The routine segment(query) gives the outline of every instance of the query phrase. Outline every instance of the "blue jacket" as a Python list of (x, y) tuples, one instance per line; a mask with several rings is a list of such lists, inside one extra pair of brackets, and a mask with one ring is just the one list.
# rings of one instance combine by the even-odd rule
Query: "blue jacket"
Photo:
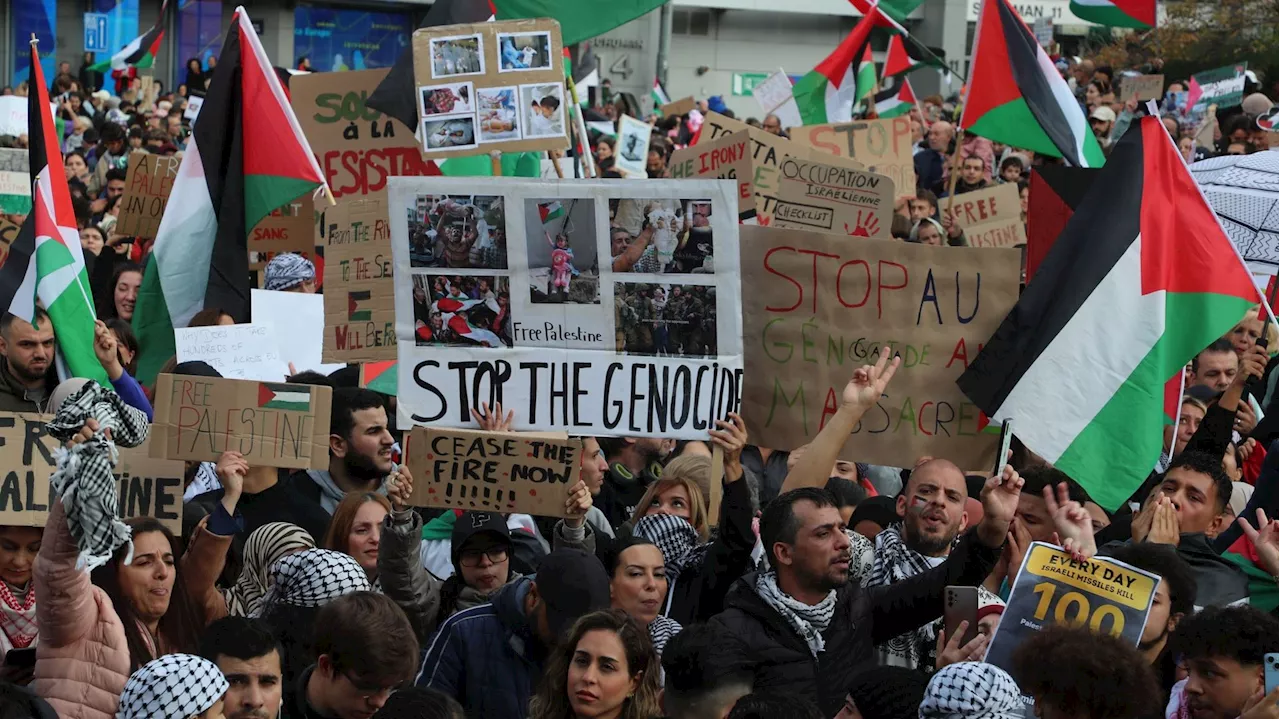
[(503, 586), (489, 603), (454, 614), (445, 621), (428, 645), (420, 672), (415, 681), (416, 686), (427, 686), (452, 696), (462, 704), (469, 719), (526, 719), (530, 700), (542, 675), (546, 653), (525, 616), (524, 603), (533, 582), (528, 578), (520, 578)]

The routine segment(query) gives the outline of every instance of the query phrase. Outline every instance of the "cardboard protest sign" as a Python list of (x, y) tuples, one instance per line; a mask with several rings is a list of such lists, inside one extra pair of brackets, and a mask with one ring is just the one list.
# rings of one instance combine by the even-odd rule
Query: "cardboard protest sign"
[(31, 197), (32, 184), (29, 172), (29, 151), (25, 149), (0, 148), (0, 213), (27, 214), (31, 211), (32, 204)]
[(756, 217), (756, 202), (752, 186), (752, 163), (750, 157), (751, 142), (748, 133), (744, 131), (720, 135), (716, 140), (708, 141), (674, 151), (668, 164), (668, 175), (673, 179), (707, 178), (730, 179), (735, 180), (737, 187), (738, 216), (740, 221)]
[(189, 121), (193, 126), (198, 116), (202, 107), (204, 99), (204, 95), (191, 94), (187, 99), (187, 104), (184, 110), (183, 117)]
[(751, 93), (763, 112), (767, 115), (782, 105), (793, 99), (792, 83), (790, 79), (782, 70), (773, 73), (764, 81), (754, 86)]
[[(888, 176), (900, 192), (906, 193), (916, 188), (910, 119), (904, 116), (887, 119), (859, 120), (842, 123), (794, 127), (788, 131), (792, 141), (820, 152), (851, 159), (864, 165), (867, 170)], [(824, 160), (820, 156), (812, 159)]]
[(664, 117), (682, 116), (687, 114), (696, 108), (696, 102), (692, 95), (684, 98), (667, 103), (658, 107), (658, 112)]
[(639, 179), (647, 177), (646, 167), (648, 151), (653, 129), (650, 125), (628, 115), (624, 115), (620, 117), (619, 132), (614, 155), (614, 167), (626, 177)]
[(1135, 98), (1140, 101), (1158, 100), (1164, 97), (1164, 75), (1122, 75), (1120, 92), (1116, 97), (1121, 100), (1126, 101)]
[(512, 152), (559, 150), (569, 147), (569, 104), (564, 83), (563, 52), (559, 22), (543, 18), (421, 28), (413, 33), (412, 41), (416, 95), (425, 157), (435, 159), (493, 151)]
[(365, 198), (349, 198), (326, 210), (323, 222), (323, 234), (326, 244), (324, 276), (324, 318), (322, 362), (363, 362), (393, 360), (396, 356), (394, 290), (392, 275), (391, 238), (385, 196), (370, 196)]
[(325, 329), (324, 308), (324, 296), (319, 294), (251, 289), (251, 313), (254, 322), (270, 326), (281, 358), (286, 364), (292, 363), (297, 370), (311, 370), (327, 374), (342, 368), (343, 363), (323, 363), (322, 358)]
[[(53, 452), (60, 444), (44, 430), (49, 416), (24, 413), (0, 413), (0, 456), (4, 469), (0, 477), (0, 525), (41, 527), (45, 525), (51, 502), (49, 480), (56, 467)], [(181, 534), (182, 502), (185, 466), (182, 462), (149, 458), (148, 442), (136, 448), (118, 447), (119, 459), (115, 471), (119, 496), (118, 512), (122, 518), (149, 516), (158, 519), (176, 534)]]
[(806, 229), (848, 236), (867, 237), (888, 237), (894, 205), (894, 184), (887, 176), (816, 162), (787, 157), (780, 164), (781, 179), (779, 199), (774, 216), (774, 226), (784, 229)]
[(288, 373), (287, 363), (281, 359), (272, 327), (264, 324), (238, 324), (201, 327), (175, 328), (175, 337), (178, 362), (205, 361), (225, 378), (271, 381), (282, 381)]
[[(1025, 555), (1006, 606), (983, 661), (1013, 672), (1013, 652), (1029, 637), (1052, 625), (1086, 626), (1094, 632), (1110, 634), (1133, 646), (1138, 646), (1159, 582), (1159, 576), (1125, 563), (1099, 556), (1079, 563), (1057, 546), (1041, 542), (1033, 542)], [(1030, 708), (1033, 698), (1024, 694), (1023, 701)]]
[(388, 193), (392, 223), (400, 426), (474, 427), (469, 410), (486, 401), (514, 409), (518, 430), (561, 431), (577, 435), (707, 438), (711, 422), (737, 406), (742, 364), (738, 276), (737, 205), (734, 183), (714, 180), (588, 180), (553, 184), (512, 178), (469, 178), (464, 191), (455, 178), (391, 178)]
[(387, 73), (387, 69), (358, 71), (313, 73), (292, 76), (289, 89), (292, 107), (335, 197), (376, 193), (385, 190), (387, 178), (394, 175), (426, 175), (432, 172), (433, 163), (427, 162), (412, 129), (364, 103)]
[(9, 247), (16, 238), (20, 230), (20, 226), (7, 220), (6, 218), (0, 217), (0, 266), (3, 266), (9, 252)]
[(1240, 63), (1197, 73), (1192, 76), (1193, 81), (1199, 84), (1202, 93), (1192, 109), (1196, 111), (1201, 111), (1211, 105), (1215, 105), (1220, 109), (1241, 105), (1246, 77), (1247, 63)]
[(786, 155), (802, 159), (814, 159), (813, 153), (808, 148), (714, 112), (710, 112), (705, 116), (697, 147), (709, 141), (718, 140), (723, 134), (746, 132), (752, 144), (750, 155), (752, 165), (750, 178), (755, 196), (756, 209), (755, 222), (760, 225), (768, 225), (772, 223), (781, 182), (778, 165)]
[(880, 351), (900, 353), (904, 361), (878, 405), (867, 412), (846, 443), (842, 457), (889, 466), (910, 466), (922, 455), (947, 457), (968, 470), (988, 466), (994, 458), (998, 434), (983, 433), (978, 411), (954, 382), (1016, 302), (1019, 284), (1020, 252), (932, 246), (897, 242), (859, 241), (831, 234), (745, 226), (741, 229), (743, 285), (752, 289), (742, 297), (746, 376), (742, 413), (752, 437), (767, 437), (772, 448), (790, 450), (812, 441), (827, 418), (838, 409), (841, 391), (856, 368), (875, 362)]
[(252, 252), (288, 252), (313, 253), (315, 246), (315, 209), (313, 196), (308, 192), (284, 206), (275, 210), (252, 228), (248, 235), (248, 250)]
[(150, 457), (194, 461), (216, 461), (223, 451), (240, 452), (251, 465), (290, 468), (327, 468), (329, 461), (328, 444), (332, 388), (320, 386), (160, 374), (157, 380), (150, 451)]
[(413, 427), (405, 446), (405, 462), (415, 479), (411, 503), (415, 506), (449, 508), (480, 511), (525, 513), (537, 516), (564, 517), (568, 492), (578, 480), (581, 464), (581, 440), (528, 433), (491, 432), (477, 430)]
[(181, 162), (180, 157), (159, 155), (143, 152), (134, 152), (129, 155), (124, 193), (120, 200), (120, 209), (115, 233), (143, 238), (155, 238)]
[(1026, 230), (1021, 218), (1021, 208), (1018, 185), (1011, 183), (1003, 183), (956, 195), (953, 199), (940, 201), (943, 213), (949, 213), (959, 224), (964, 233), (968, 245), (972, 247), (1011, 247), (1027, 244)]

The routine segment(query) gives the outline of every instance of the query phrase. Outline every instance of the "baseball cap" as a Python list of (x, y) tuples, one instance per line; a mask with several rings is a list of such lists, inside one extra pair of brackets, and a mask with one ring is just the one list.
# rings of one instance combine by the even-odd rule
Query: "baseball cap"
[(1095, 108), (1090, 115), (1090, 119), (1096, 119), (1107, 122), (1114, 122), (1116, 119), (1116, 114), (1110, 107), (1104, 106), (1100, 106)]
[(460, 555), (466, 543), (474, 536), (481, 533), (487, 533), (507, 545), (511, 545), (510, 532), (504, 519), (501, 514), (490, 512), (475, 512), (469, 511), (463, 513), (456, 519), (451, 537), (451, 560), (456, 570)]
[(581, 550), (561, 548), (554, 551), (543, 559), (534, 580), (540, 597), (546, 602), (549, 628), (554, 636), (560, 636), (580, 617), (593, 611), (608, 608), (610, 604), (610, 590), (609, 579), (601, 562), (593, 555)]

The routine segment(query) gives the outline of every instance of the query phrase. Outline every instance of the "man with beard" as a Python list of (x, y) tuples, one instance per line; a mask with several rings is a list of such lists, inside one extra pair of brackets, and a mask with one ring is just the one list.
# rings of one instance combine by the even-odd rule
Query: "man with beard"
[(614, 528), (631, 520), (638, 503), (651, 483), (662, 475), (663, 443), (662, 439), (637, 437), (633, 438), (601, 437), (597, 441), (609, 466), (599, 492), (593, 500)]
[(6, 312), (0, 322), (0, 354), (5, 359), (0, 364), (0, 411), (42, 413), (48, 411), (47, 400), (57, 383), (56, 372), (52, 370), (55, 351), (55, 337), (52, 325), (45, 310), (36, 308), (36, 326)]
[(389, 431), (388, 420), (382, 396), (368, 389), (343, 387), (333, 390), (329, 439), (330, 461), (328, 470), (307, 469), (296, 473), (289, 479), (301, 495), (318, 504), (331, 516), (347, 492), (358, 491), (386, 493), (385, 480), (397, 469), (391, 455), (395, 440)]
[[(1252, 607), (1235, 606), (1226, 608), (1208, 607), (1182, 621), (1170, 640), (1170, 648), (1187, 672), (1187, 678), (1174, 687), (1171, 699), (1178, 704), (1178, 713), (1169, 716), (1181, 716), (1183, 710), (1193, 719), (1232, 719), (1243, 716), (1273, 716), (1278, 694), (1274, 689), (1264, 697), (1263, 655), (1277, 652), (1279, 628), (1275, 617)], [(1256, 707), (1264, 712), (1245, 711)], [(1264, 710), (1268, 705), (1272, 708), (1270, 715)]]
[[(964, 472), (951, 462), (941, 459), (929, 459), (915, 467), (896, 501), (896, 511), (902, 521), (887, 528), (875, 537), (875, 561), (871, 571), (864, 579), (865, 587), (883, 587), (923, 573), (945, 562), (957, 537), (969, 525), (965, 506), (968, 495)], [(931, 623), (894, 638), (878, 646), (880, 664), (885, 665), (932, 669), (937, 636), (935, 624)]]
[[(1016, 509), (1023, 481), (1010, 465), (1000, 476), (988, 479), (981, 491), (984, 519), (959, 539), (942, 565), (886, 586), (862, 587), (849, 581), (852, 552), (841, 515), (826, 490), (803, 486), (780, 495), (766, 507), (760, 521), (760, 537), (771, 569), (740, 578), (728, 593), (725, 610), (710, 622), (723, 632), (722, 651), (711, 675), (751, 673), (755, 692), (787, 692), (817, 703), (825, 716), (835, 716), (842, 708), (856, 672), (875, 657), (875, 646), (942, 616), (944, 591), (947, 585), (977, 586), (995, 565)], [(859, 368), (842, 392), (841, 405), (793, 468), (802, 478), (826, 476), (862, 415), (879, 400), (901, 359), (889, 362), (886, 354), (873, 366)], [(952, 514), (926, 511), (925, 533), (939, 541)], [(1064, 529), (1073, 538), (1089, 520), (1085, 518)]]

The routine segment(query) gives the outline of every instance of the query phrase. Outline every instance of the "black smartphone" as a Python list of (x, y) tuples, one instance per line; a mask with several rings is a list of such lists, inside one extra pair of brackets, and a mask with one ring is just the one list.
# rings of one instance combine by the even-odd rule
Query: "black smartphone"
[(1003, 472), (1004, 467), (1006, 466), (1012, 438), (1012, 419), (1007, 419), (1002, 422), (999, 450), (994, 469), (993, 476), (999, 477)]
[(949, 643), (963, 620), (969, 622), (958, 645), (962, 647), (978, 635), (978, 591), (976, 587), (968, 586), (947, 586), (945, 590), (944, 619), (944, 626), (947, 640)]
[(36, 661), (36, 647), (29, 647), (20, 649), (11, 649), (6, 653), (4, 662), (6, 665), (20, 667), (33, 667)]

